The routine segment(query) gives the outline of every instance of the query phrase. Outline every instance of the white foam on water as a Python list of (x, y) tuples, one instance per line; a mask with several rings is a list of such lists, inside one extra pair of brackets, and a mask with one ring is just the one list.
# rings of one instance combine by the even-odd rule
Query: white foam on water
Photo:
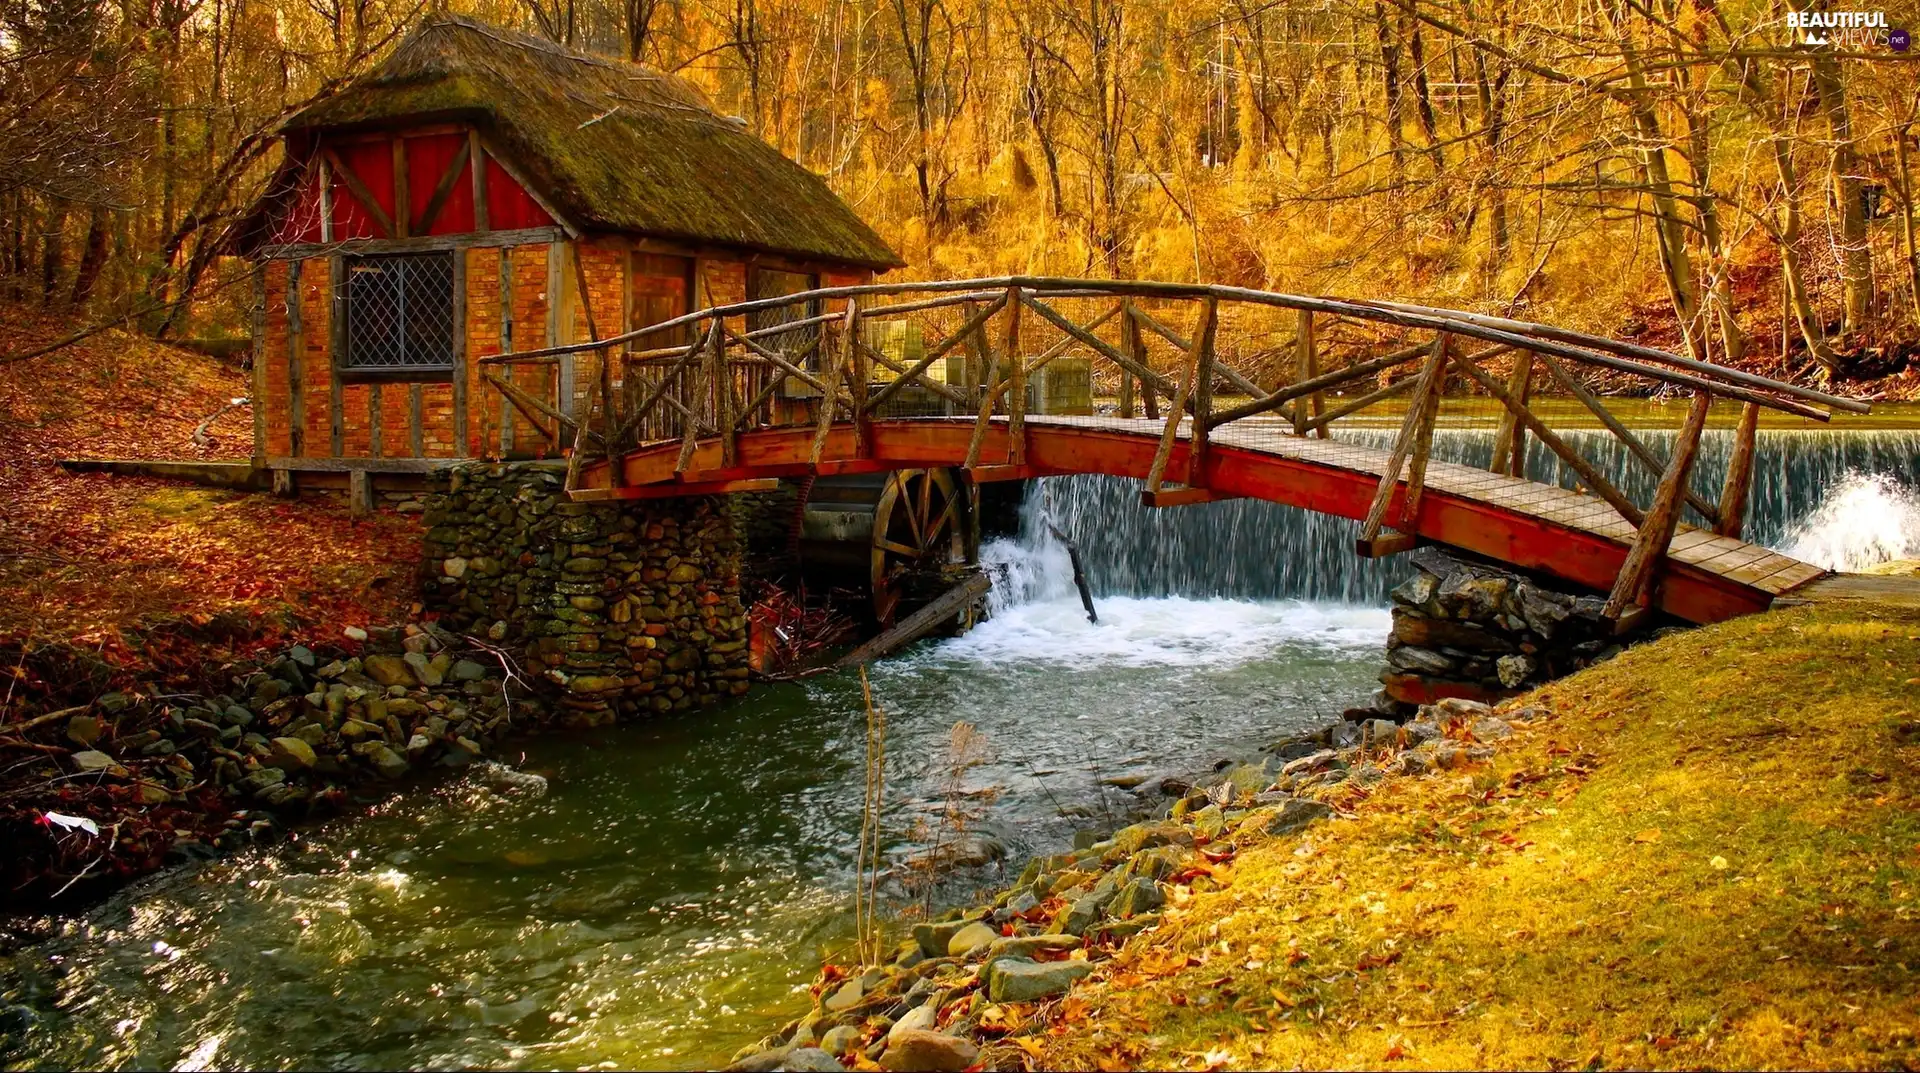
[(1817, 508), (1788, 532), (1782, 547), (1785, 554), (1831, 570), (1856, 571), (1893, 559), (1920, 558), (1920, 495), (1887, 475), (1849, 472), (1830, 490)]
[(992, 618), (962, 636), (944, 642), (931, 651), (932, 658), (1002, 666), (1015, 661), (1051, 663), (1069, 667), (1130, 666), (1225, 667), (1263, 660), (1286, 648), (1381, 648), (1391, 627), (1388, 610), (1288, 601), (1262, 602), (1215, 599), (1110, 597), (1096, 601), (1099, 623), (1089, 623), (1077, 596), (996, 608)]
[(994, 578), (990, 618), (964, 635), (935, 646), (927, 656), (938, 660), (988, 664), (1022, 661), (1077, 666), (1232, 666), (1268, 658), (1282, 648), (1380, 648), (1392, 624), (1387, 609), (1304, 602), (1215, 599), (1114, 597), (1096, 598), (1097, 623), (1089, 623), (1074, 584), (1068, 549), (1041, 527), (1028, 526), (1022, 540), (996, 540), (982, 547), (982, 560)]

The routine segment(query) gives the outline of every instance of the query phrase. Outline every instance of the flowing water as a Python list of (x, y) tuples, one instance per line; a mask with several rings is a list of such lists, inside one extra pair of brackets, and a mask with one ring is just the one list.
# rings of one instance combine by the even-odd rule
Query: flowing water
[[(666, 1068), (716, 1062), (806, 1005), (795, 984), (846, 947), (865, 748), (859, 681), (840, 676), (766, 688), (718, 711), (527, 743), (515, 765), (549, 777), (544, 797), (488, 790), (476, 779), (441, 784), (303, 833), (293, 842), (155, 878), (62, 925), (59, 935), (0, 964), (14, 1043), (0, 1057), (7, 1068), (575, 1067)], [(1148, 512), (1127, 482), (1073, 477), (1042, 482), (1029, 498), (1021, 533), (985, 549), (998, 574), (995, 618), (965, 637), (926, 643), (873, 669), (874, 695), (888, 713), (888, 850), (895, 864), (932, 841), (957, 843), (944, 817), (963, 815), (969, 855), (1000, 860), (959, 873), (968, 884), (990, 885), (1024, 857), (1116, 822), (1133, 797), (1101, 780), (1189, 770), (1318, 723), (1371, 694), (1388, 623), (1382, 595), (1407, 568), (1352, 557), (1353, 524), (1245, 500)], [(1762, 432), (1751, 537), (1837, 566), (1920, 550), (1920, 433)], [(1079, 543), (1098, 593), (1099, 625), (1086, 622), (1049, 518)], [(1486, 458), (1491, 437), (1466, 429), (1441, 435), (1437, 452), (1463, 462)], [(896, 869), (888, 883), (896, 904), (964, 897), (953, 882), (925, 891)], [(1708, 441), (1700, 487), (1714, 493), (1727, 438)]]

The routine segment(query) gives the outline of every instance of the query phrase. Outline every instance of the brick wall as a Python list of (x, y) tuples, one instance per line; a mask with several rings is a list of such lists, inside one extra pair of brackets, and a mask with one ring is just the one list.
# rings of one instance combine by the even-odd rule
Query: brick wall
[(300, 303), (302, 327), (302, 375), (304, 398), (303, 455), (309, 457), (326, 457), (332, 454), (329, 412), (332, 378), (330, 336), (331, 314), (331, 293), (330, 266), (327, 258), (309, 258), (302, 263), (300, 279)]
[[(515, 350), (538, 348), (554, 342), (549, 333), (548, 313), (549, 303), (548, 244), (512, 247), (507, 253), (511, 262), (513, 341)], [(508, 418), (512, 421), (514, 454), (553, 457), (558, 454), (544, 434), (516, 409), (509, 407)], [(512, 368), (511, 381), (530, 395), (550, 401), (554, 398), (555, 367), (518, 365)]]
[(501, 353), (501, 303), (500, 296), (502, 251), (496, 248), (476, 248), (467, 251), (467, 298), (466, 347), (468, 371), (469, 441), (465, 453), (468, 457), (491, 457), (500, 450), (500, 424), (504, 399), (483, 379), (488, 367), (482, 366), (478, 359)]
[[(624, 330), (624, 321), (627, 251), (624, 244), (579, 242), (573, 247), (579, 262), (579, 273), (568, 278), (578, 291), (578, 279), (584, 278), (586, 293), (571, 303), (574, 311), (573, 338), (577, 341), (614, 336)], [(585, 413), (600, 371), (601, 355), (597, 352), (575, 355), (574, 396), (571, 413)], [(587, 314), (591, 304), (591, 322)]]

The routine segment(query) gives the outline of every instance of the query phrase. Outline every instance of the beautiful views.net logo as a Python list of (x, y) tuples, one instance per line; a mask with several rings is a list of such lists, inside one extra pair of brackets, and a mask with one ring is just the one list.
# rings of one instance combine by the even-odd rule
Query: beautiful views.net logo
[(1912, 40), (1909, 31), (1903, 28), (1890, 28), (1884, 11), (1846, 10), (1842, 11), (1787, 11), (1786, 24), (1799, 44), (1853, 50), (1883, 48), (1904, 53), (1911, 48)]

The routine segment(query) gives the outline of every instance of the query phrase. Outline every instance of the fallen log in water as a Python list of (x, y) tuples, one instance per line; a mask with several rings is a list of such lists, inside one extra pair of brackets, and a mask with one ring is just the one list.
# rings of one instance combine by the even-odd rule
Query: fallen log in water
[(974, 572), (932, 601), (888, 630), (857, 648), (836, 662), (835, 668), (847, 668), (874, 661), (923, 636), (960, 612), (969, 604), (985, 595), (991, 587), (990, 579), (983, 572)]

